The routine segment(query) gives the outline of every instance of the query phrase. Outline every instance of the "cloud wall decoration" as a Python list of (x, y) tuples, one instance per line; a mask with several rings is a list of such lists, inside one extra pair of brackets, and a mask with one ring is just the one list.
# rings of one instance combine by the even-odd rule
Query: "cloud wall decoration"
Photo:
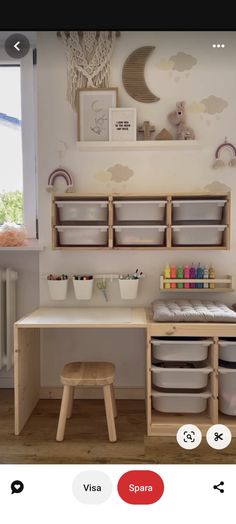
[(228, 105), (228, 102), (222, 98), (218, 97), (215, 96), (215, 95), (211, 95), (206, 98), (201, 100), (200, 103), (204, 105), (205, 107), (205, 112), (212, 115), (217, 113), (221, 113)]
[(167, 71), (173, 70), (174, 71), (183, 72), (191, 70), (197, 63), (197, 59), (193, 56), (189, 54), (187, 54), (183, 52), (178, 52), (177, 54), (172, 56), (168, 59), (163, 58), (156, 67), (160, 70)]

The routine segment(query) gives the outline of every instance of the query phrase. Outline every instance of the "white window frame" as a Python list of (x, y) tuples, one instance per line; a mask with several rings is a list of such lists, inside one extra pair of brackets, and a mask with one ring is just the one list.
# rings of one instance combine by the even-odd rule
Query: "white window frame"
[(27, 55), (21, 59), (13, 59), (8, 56), (4, 48), (4, 42), (0, 39), (0, 65), (13, 64), (20, 65), (21, 73), (21, 96), (22, 128), (22, 160), (23, 182), (23, 188), (24, 222), (29, 238), (36, 238), (37, 232), (37, 214), (38, 216), (36, 173), (36, 121), (35, 70), (33, 63), (33, 46), (31, 46)]

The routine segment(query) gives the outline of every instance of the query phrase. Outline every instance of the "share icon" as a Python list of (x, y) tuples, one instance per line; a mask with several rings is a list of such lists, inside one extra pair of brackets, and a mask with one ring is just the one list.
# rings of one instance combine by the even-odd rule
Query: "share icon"
[(218, 485), (214, 485), (213, 488), (213, 489), (217, 489), (218, 490), (222, 493), (224, 493), (224, 489), (220, 488), (219, 487), (219, 486), (223, 486), (224, 484), (224, 483), (222, 480)]

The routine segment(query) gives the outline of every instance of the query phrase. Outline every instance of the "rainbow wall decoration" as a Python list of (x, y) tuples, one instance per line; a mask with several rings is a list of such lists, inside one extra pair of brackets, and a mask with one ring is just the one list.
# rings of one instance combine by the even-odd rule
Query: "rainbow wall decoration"
[(48, 182), (47, 190), (52, 192), (54, 184), (54, 183), (57, 178), (60, 177), (64, 178), (66, 183), (66, 192), (72, 192), (74, 189), (74, 183), (72, 177), (72, 175), (65, 169), (61, 168), (57, 168), (49, 175)]
[[(227, 138), (225, 138), (225, 142), (219, 146), (218, 147), (216, 151), (215, 156), (216, 160), (214, 162), (212, 167), (216, 169), (228, 165), (232, 167), (236, 166), (236, 147), (232, 144), (227, 141)], [(222, 159), (223, 156), (225, 151), (229, 152), (231, 156), (230, 160), (226, 161)]]

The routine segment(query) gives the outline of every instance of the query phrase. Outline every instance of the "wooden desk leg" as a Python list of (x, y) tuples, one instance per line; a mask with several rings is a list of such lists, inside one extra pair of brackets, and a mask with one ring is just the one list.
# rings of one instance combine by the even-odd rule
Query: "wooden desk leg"
[(40, 330), (35, 328), (21, 328), (15, 325), (14, 330), (14, 383), (15, 405), (15, 434), (19, 435), (37, 403), (40, 397)]

